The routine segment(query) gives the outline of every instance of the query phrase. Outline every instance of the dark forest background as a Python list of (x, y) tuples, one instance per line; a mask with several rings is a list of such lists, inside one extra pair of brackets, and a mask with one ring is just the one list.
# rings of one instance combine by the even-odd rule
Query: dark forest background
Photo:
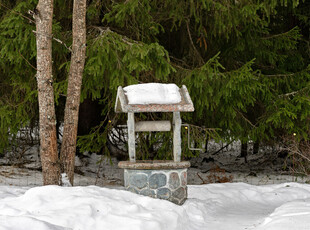
[[(151, 0), (102, 1), (98, 0), (89, 0), (87, 8), (87, 54), (82, 86), (78, 145), (81, 151), (100, 151), (107, 155), (115, 151), (119, 155), (127, 156), (124, 146), (123, 130), (117, 126), (126, 123), (126, 115), (114, 114), (114, 105), (118, 86), (149, 82), (176, 83), (179, 87), (183, 84), (187, 86), (195, 107), (195, 113), (182, 114), (183, 123), (190, 123), (194, 147), (206, 147), (210, 138), (226, 141), (241, 140), (244, 149), (249, 141), (253, 141), (256, 147), (283, 145), (293, 151), (297, 150), (309, 160), (310, 152), (309, 142), (310, 106), (310, 1), (284, 0)], [(30, 130), (38, 127), (38, 108), (36, 78), (36, 48), (35, 25), (28, 11), (35, 9), (38, 0), (0, 0), (0, 152), (4, 153), (15, 145), (18, 131), (26, 127)], [(72, 35), (72, 0), (54, 0), (53, 42), (53, 73), (56, 104), (57, 128), (61, 127), (66, 95), (67, 79), (70, 63)], [(142, 159), (151, 157), (159, 159), (171, 158), (171, 139), (167, 133), (140, 134), (139, 152)], [(137, 119), (156, 119), (169, 118), (169, 114), (141, 114)], [(187, 139), (183, 138), (183, 158), (195, 157), (197, 153), (186, 149)], [(183, 133), (185, 138), (186, 132), (184, 128)]]

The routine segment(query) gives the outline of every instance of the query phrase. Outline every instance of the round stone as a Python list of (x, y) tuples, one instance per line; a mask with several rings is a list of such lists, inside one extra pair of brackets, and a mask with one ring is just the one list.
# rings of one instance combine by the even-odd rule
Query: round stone
[(185, 198), (180, 200), (176, 203), (174, 204), (183, 205), (184, 204), (187, 198), (185, 196)]
[(142, 195), (151, 197), (155, 198), (155, 191), (153, 190), (148, 189), (144, 189), (142, 190), (141, 190), (139, 194)]
[(180, 180), (179, 176), (177, 172), (172, 172), (169, 177), (169, 187), (173, 189), (177, 189), (180, 185)]
[(129, 179), (130, 183), (130, 185), (135, 187), (141, 189), (145, 187), (146, 187), (147, 183), (147, 176), (145, 174), (141, 174), (141, 173), (139, 174), (131, 174)]
[(186, 189), (183, 187), (181, 187), (179, 188), (172, 193), (172, 195), (173, 197), (178, 199), (181, 200), (186, 198)]
[(127, 187), (126, 190), (136, 194), (139, 194), (139, 191), (133, 187)]
[(155, 189), (165, 186), (167, 182), (167, 178), (165, 174), (161, 173), (154, 173), (156, 174), (151, 175), (149, 179), (149, 187), (153, 189)]
[(181, 184), (182, 186), (186, 186), (187, 184), (187, 172), (185, 171), (181, 173)]
[(175, 204), (180, 205), (181, 201), (173, 197), (172, 197), (168, 200)]
[(171, 194), (171, 191), (167, 188), (161, 188), (157, 190), (157, 198), (162, 199), (166, 199), (166, 200), (170, 198)]

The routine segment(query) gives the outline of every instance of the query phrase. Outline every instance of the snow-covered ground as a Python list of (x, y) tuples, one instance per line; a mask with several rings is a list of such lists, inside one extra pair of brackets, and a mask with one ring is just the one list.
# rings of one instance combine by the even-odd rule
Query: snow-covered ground
[[(109, 159), (93, 154), (83, 159), (76, 159), (75, 187), (42, 186), (42, 176), (40, 170), (40, 160), (38, 156), (38, 146), (28, 147), (19, 158), (9, 153), (0, 160), (0, 230), (8, 230), (36, 229), (40, 230), (77, 229), (85, 230), (108, 229), (151, 230), (174, 229), (197, 230), (195, 229), (220, 230), (310, 230), (310, 190), (310, 177), (298, 177), (291, 175), (289, 171), (283, 169), (283, 160), (265, 150), (255, 155), (249, 155), (247, 164), (243, 159), (238, 157), (238, 143), (216, 154), (212, 154), (222, 146), (213, 145), (213, 149), (209, 147), (209, 152), (191, 160), (193, 167), (188, 170), (188, 199), (182, 207), (163, 200), (157, 200), (128, 192), (123, 190), (123, 171), (117, 167), (117, 162), (115, 158)], [(232, 183), (213, 183), (226, 181)], [(290, 183), (296, 181), (302, 183)]]
[(171, 230), (175, 229), (194, 230), (206, 229), (211, 230), (238, 230), (244, 229), (267, 230), (310, 230), (310, 185), (294, 183), (288, 183), (275, 185), (255, 186), (242, 183), (227, 183), (223, 184), (193, 185), (188, 187), (188, 199), (182, 207), (163, 200), (157, 200), (118, 189), (104, 188), (95, 186), (77, 187), (44, 186), (31, 188), (27, 187), (0, 186), (0, 230), (25, 229), (53, 230), (68, 229), (94, 230), (98, 229), (117, 230), (121, 229), (146, 230)]

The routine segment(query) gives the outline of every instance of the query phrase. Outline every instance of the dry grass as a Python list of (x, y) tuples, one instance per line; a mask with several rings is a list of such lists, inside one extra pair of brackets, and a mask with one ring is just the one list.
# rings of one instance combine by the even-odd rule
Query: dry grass
[(218, 167), (215, 168), (210, 170), (208, 175), (204, 178), (200, 176), (198, 172), (197, 175), (201, 180), (203, 182), (200, 184), (220, 183), (224, 183), (231, 182), (233, 181), (233, 176), (231, 175), (227, 175), (225, 169), (222, 169)]

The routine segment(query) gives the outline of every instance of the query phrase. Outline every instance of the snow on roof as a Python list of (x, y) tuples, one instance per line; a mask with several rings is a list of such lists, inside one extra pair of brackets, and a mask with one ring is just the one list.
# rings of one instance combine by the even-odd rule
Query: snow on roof
[(120, 85), (118, 88), (116, 101), (115, 106), (115, 112), (117, 113), (124, 112), (122, 113), (135, 112), (133, 113), (140, 112), (194, 112), (194, 107), (186, 86), (184, 85), (180, 88), (174, 84), (145, 83), (145, 84), (131, 85), (123, 88)]
[(131, 85), (123, 88), (124, 92), (128, 99), (128, 104), (176, 104), (181, 102), (181, 96), (179, 91), (179, 87), (175, 84), (148, 83), (143, 84)]

